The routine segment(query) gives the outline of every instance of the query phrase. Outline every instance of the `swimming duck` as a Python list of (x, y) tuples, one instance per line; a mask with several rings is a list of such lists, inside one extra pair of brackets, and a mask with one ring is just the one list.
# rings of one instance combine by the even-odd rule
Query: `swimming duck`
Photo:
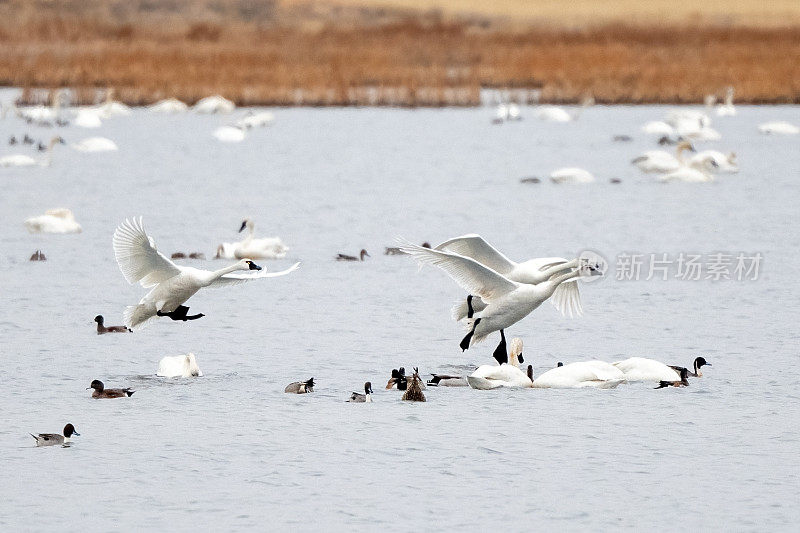
[(440, 374), (431, 374), (432, 378), (427, 383), (428, 386), (440, 386), (455, 387), (468, 386), (468, 382), (464, 376), (459, 376)]
[(94, 320), (97, 324), (97, 334), (99, 335), (107, 333), (120, 332), (129, 332), (130, 330), (124, 326), (112, 326), (108, 327), (104, 326), (104, 317), (101, 315), (97, 315)]
[(44, 261), (46, 260), (46, 256), (40, 250), (36, 250), (31, 256), (29, 260), (32, 261)]
[(409, 383), (406, 391), (402, 397), (403, 401), (423, 402), (427, 401), (422, 391), (421, 384), (421, 380), (420, 380), (417, 367), (415, 367), (414, 372)]
[(121, 389), (105, 389), (102, 381), (98, 380), (93, 380), (90, 386), (86, 390), (93, 389), (92, 398), (98, 399), (99, 398), (115, 398), (130, 397), (135, 391), (129, 388)]
[(372, 402), (371, 396), (372, 392), (371, 383), (369, 382), (365, 382), (364, 387), (365, 394), (353, 392), (347, 402), (361, 403), (368, 402)]
[[(406, 375), (404, 366), (397, 369), (392, 369), (392, 376), (387, 383), (386, 389), (395, 389), (404, 391), (407, 390), (408, 384), (408, 379)], [(424, 390), (427, 388), (423, 382), (421, 385), (421, 389)]]
[(197, 364), (195, 353), (189, 353), (173, 356), (166, 356), (160, 360), (158, 369), (156, 375), (160, 377), (196, 377), (204, 375)]
[(39, 435), (30, 434), (36, 441), (36, 445), (39, 446), (68, 445), (72, 436), (81, 436), (70, 422), (63, 428), (63, 435), (55, 434), (37, 434)]
[(10, 145), (16, 145), (18, 141), (17, 141), (16, 137), (12, 135), (9, 140), (8, 143)]
[(658, 387), (655, 387), (656, 389), (668, 387), (684, 387), (689, 385), (688, 378), (688, 371), (686, 368), (682, 368), (680, 372), (680, 381), (666, 381), (664, 380), (660, 381)]
[[(699, 369), (703, 366), (713, 366), (704, 359), (705, 358), (701, 356), (696, 358), (693, 363), (693, 372), (688, 370), (688, 376), (695, 377), (702, 377), (702, 373)], [(672, 369), (679, 373), (686, 368), (684, 367), (669, 365)]]
[(313, 392), (314, 383), (314, 379), (313, 377), (308, 380), (304, 382), (295, 382), (291, 383), (285, 387), (285, 393), (303, 394), (306, 393)]
[(364, 257), (371, 257), (365, 249), (362, 249), (360, 252), (359, 257), (339, 253), (335, 258), (338, 261), (364, 261)]

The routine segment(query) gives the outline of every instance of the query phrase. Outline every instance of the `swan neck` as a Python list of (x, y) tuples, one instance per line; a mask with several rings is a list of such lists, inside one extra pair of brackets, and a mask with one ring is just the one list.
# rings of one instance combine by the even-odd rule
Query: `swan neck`
[(579, 266), (579, 259), (574, 259), (568, 262), (556, 265), (550, 267), (543, 272), (545, 278), (549, 278), (554, 275), (564, 270), (571, 269), (575, 268)]
[(553, 290), (559, 285), (564, 282), (577, 277), (581, 274), (579, 270), (573, 270), (555, 278), (552, 280)]
[(235, 263), (229, 266), (212, 272), (207, 283), (207, 285), (218, 279), (224, 275), (241, 269), (240, 263)]

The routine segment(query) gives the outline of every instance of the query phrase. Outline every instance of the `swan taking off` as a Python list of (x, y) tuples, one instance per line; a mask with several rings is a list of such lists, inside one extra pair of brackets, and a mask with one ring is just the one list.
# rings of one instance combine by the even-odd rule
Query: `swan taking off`
[(221, 113), (232, 113), (236, 107), (234, 103), (218, 95), (206, 97), (198, 101), (193, 108), (195, 112), (204, 114)]
[(56, 144), (64, 144), (64, 139), (59, 136), (56, 136), (51, 139), (48, 145), (44, 159), (38, 161), (31, 156), (18, 154), (0, 157), (0, 166), (5, 167), (21, 167), (42, 166), (46, 167), (51, 165), (52, 159), (52, 153), (53, 149)]
[(174, 320), (195, 320), (205, 315), (201, 314), (187, 316), (188, 307), (181, 305), (202, 288), (233, 285), (252, 280), (286, 275), (300, 267), (298, 263), (283, 271), (270, 273), (263, 271), (253, 274), (235, 273), (240, 270), (249, 271), (262, 269), (252, 261), (245, 259), (216, 271), (210, 271), (176, 265), (156, 249), (154, 241), (145, 233), (141, 218), (128, 220), (118, 226), (113, 237), (113, 244), (116, 261), (125, 279), (131, 284), (139, 282), (143, 288), (152, 288), (141, 300), (138, 305), (126, 307), (124, 314), (124, 325), (134, 331), (144, 328), (150, 321), (159, 316), (166, 316)]
[(285, 257), (289, 249), (282, 241), (279, 237), (255, 238), (254, 229), (254, 222), (249, 218), (245, 218), (242, 222), (238, 232), (241, 233), (246, 227), (248, 230), (248, 235), (244, 240), (234, 243), (224, 243), (219, 245), (215, 258), (236, 259), (248, 258), (255, 259), (281, 259)]
[(572, 271), (557, 275), (536, 285), (524, 284), (513, 281), (492, 269), (471, 258), (449, 252), (426, 248), (405, 242), (401, 249), (422, 264), (430, 264), (440, 268), (470, 294), (477, 295), (487, 304), (485, 309), (465, 321), (469, 333), (461, 340), (460, 347), (465, 350), (495, 331), (504, 330), (524, 318), (551, 296), (560, 284), (583, 275), (603, 275), (596, 265), (585, 264)]
[(190, 353), (175, 356), (166, 356), (160, 360), (156, 376), (162, 377), (195, 377), (204, 376), (197, 363), (195, 353)]
[(83, 152), (98, 152), (117, 151), (118, 147), (115, 142), (107, 138), (101, 137), (89, 137), (71, 145), (71, 147), (76, 150)]
[[(547, 280), (554, 276), (570, 271), (579, 266), (579, 260), (570, 261), (559, 257), (548, 257), (531, 259), (520, 263), (512, 261), (477, 234), (468, 234), (445, 241), (435, 248), (471, 258), (513, 281), (534, 285)], [(578, 284), (573, 282), (559, 285), (549, 301), (564, 315), (581, 316), (582, 308)], [(457, 321), (467, 318), (471, 318), (473, 313), (482, 311), (487, 306), (480, 298), (474, 296), (459, 302), (453, 309), (453, 318)]]
[(81, 233), (82, 227), (77, 223), (73, 214), (69, 209), (64, 208), (50, 209), (43, 215), (29, 218), (25, 220), (24, 224), (30, 233), (54, 233), (58, 234), (75, 233)]

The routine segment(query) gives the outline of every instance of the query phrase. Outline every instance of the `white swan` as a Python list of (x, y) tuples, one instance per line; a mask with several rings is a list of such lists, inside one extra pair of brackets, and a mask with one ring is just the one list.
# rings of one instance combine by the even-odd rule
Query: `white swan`
[[(704, 150), (696, 154), (689, 159), (687, 164), (694, 168), (709, 168), (710, 165), (714, 171), (726, 173), (736, 173), (740, 171), (736, 159), (736, 153), (732, 152), (725, 154), (719, 151), (713, 150)], [(713, 161), (716, 165), (716, 168), (709, 162)]]
[(676, 155), (660, 150), (650, 150), (633, 159), (631, 163), (638, 167), (642, 172), (649, 173), (664, 173), (676, 170), (685, 164), (683, 157), (683, 152), (687, 150), (694, 151), (693, 147), (690, 142), (682, 141), (676, 147)]
[(157, 376), (162, 377), (195, 377), (204, 376), (197, 363), (195, 353), (189, 353), (175, 356), (167, 356), (161, 359), (158, 367)]
[[(669, 366), (656, 360), (639, 357), (633, 357), (625, 360), (612, 363), (612, 365), (622, 371), (625, 375), (625, 379), (630, 382), (639, 381), (675, 381), (681, 379), (680, 371), (682, 367), (674, 366)], [(711, 366), (703, 357), (697, 357), (693, 363), (693, 372), (689, 374), (695, 377), (702, 377), (701, 367), (706, 365)]]
[(771, 122), (763, 123), (758, 126), (758, 131), (763, 134), (790, 135), (795, 135), (800, 133), (800, 128), (792, 124), (785, 121), (769, 121)]
[(242, 129), (249, 129), (257, 127), (263, 127), (271, 124), (274, 120), (274, 116), (271, 112), (265, 111), (259, 112), (250, 112), (244, 117), (236, 122), (236, 126)]
[(552, 182), (561, 184), (564, 183), (589, 183), (595, 181), (595, 177), (589, 172), (583, 169), (574, 167), (568, 167), (566, 168), (562, 168), (551, 172), (550, 177)]
[(716, 112), (717, 116), (736, 116), (736, 111), (735, 107), (733, 103), (734, 92), (734, 88), (729, 86), (726, 90), (725, 102), (721, 104), (716, 107)]
[[(445, 241), (434, 248), (470, 258), (515, 282), (535, 285), (547, 280), (556, 275), (570, 271), (579, 266), (579, 261), (555, 257), (536, 258), (519, 263), (512, 261), (477, 234), (468, 234)], [(549, 301), (563, 314), (581, 316), (582, 310), (579, 288), (576, 282), (559, 284)], [(487, 306), (477, 295), (468, 300), (462, 299), (453, 307), (453, 318), (457, 321), (470, 317), (469, 308), (471, 306), (474, 312), (480, 312)]]
[(583, 388), (587, 387), (600, 388), (614, 388), (626, 381), (624, 373), (613, 365), (602, 361), (587, 361), (567, 364), (549, 370), (533, 380), (532, 387), (537, 388)]
[(117, 263), (126, 280), (132, 284), (138, 282), (145, 288), (153, 288), (141, 300), (138, 305), (126, 307), (124, 314), (124, 325), (134, 331), (144, 328), (150, 321), (158, 316), (167, 316), (174, 320), (192, 320), (200, 318), (203, 314), (187, 316), (188, 307), (181, 305), (202, 288), (232, 285), (252, 280), (286, 275), (298, 268), (299, 262), (284, 271), (269, 273), (263, 271), (256, 274), (245, 274), (233, 273), (238, 270), (262, 270), (250, 260), (243, 259), (220, 270), (210, 271), (176, 265), (156, 249), (154, 241), (147, 235), (143, 227), (141, 218), (119, 224), (113, 236), (113, 246)]
[(99, 128), (103, 124), (98, 113), (97, 109), (92, 108), (92, 109), (80, 109), (73, 120), (73, 124), (77, 126), (89, 129)]
[(236, 107), (234, 103), (218, 95), (203, 98), (196, 103), (193, 108), (195, 112), (204, 114), (221, 113), (232, 113)]
[[(713, 176), (708, 169), (701, 166), (683, 166), (673, 171), (660, 175), (657, 179), (662, 182), (670, 182), (677, 181), (695, 183), (710, 182), (714, 180)], [(702, 164), (712, 168), (716, 168), (716, 163), (711, 159), (703, 159)]]
[(513, 102), (508, 104), (508, 115), (507, 120), (513, 121), (517, 121), (522, 119), (519, 105)]
[(51, 124), (60, 118), (60, 114), (62, 102), (67, 96), (66, 90), (62, 89), (58, 89), (52, 95), (51, 99), (52, 103), (51, 106), (38, 105), (29, 107), (24, 107), (17, 110), (18, 115), (27, 121), (40, 124)]
[(42, 160), (37, 160), (30, 156), (21, 154), (18, 154), (0, 157), (0, 167), (21, 167), (42, 166), (46, 167), (51, 165), (52, 161), (52, 153), (53, 149), (56, 144), (64, 144), (64, 141), (61, 137), (57, 136), (51, 139), (46, 150), (46, 154)]
[(594, 99), (590, 97), (582, 100), (581, 105), (571, 113), (560, 107), (551, 105), (545, 105), (537, 106), (534, 110), (534, 114), (538, 119), (551, 122), (558, 122), (563, 123), (578, 120), (583, 110), (590, 106), (594, 105)]
[(242, 142), (245, 138), (245, 133), (243, 129), (237, 126), (223, 126), (216, 129), (212, 134), (217, 139), (222, 142), (231, 143)]
[(71, 144), (72, 148), (78, 151), (85, 152), (98, 152), (117, 151), (118, 147), (115, 142), (107, 138), (101, 137), (89, 137), (75, 143)]
[(254, 259), (280, 259), (285, 257), (289, 249), (282, 241), (279, 237), (255, 238), (254, 227), (254, 222), (249, 218), (245, 218), (242, 223), (239, 230), (240, 234), (246, 227), (248, 230), (248, 235), (242, 241), (234, 243), (223, 243), (218, 248), (216, 258), (235, 259), (249, 258)]
[(109, 88), (106, 93), (106, 102), (94, 108), (99, 117), (106, 119), (121, 116), (128, 116), (132, 114), (132, 112), (129, 106), (113, 100), (115, 92), (115, 88)]
[(673, 137), (676, 133), (675, 128), (669, 124), (663, 121), (651, 121), (646, 123), (642, 126), (641, 131), (646, 134), (650, 134), (655, 135)]
[(519, 362), (518, 358), (522, 353), (522, 340), (518, 338), (513, 338), (510, 343), (510, 348), (508, 356), (508, 362), (501, 363), (500, 365), (482, 365), (466, 379), (469, 385), (472, 389), (489, 390), (502, 387), (513, 388), (528, 388), (533, 386), (531, 379), (519, 367)]
[(483, 265), (471, 258), (448, 252), (426, 248), (405, 242), (401, 249), (422, 264), (429, 264), (439, 267), (470, 294), (479, 296), (487, 305), (480, 315), (466, 319), (466, 326), (469, 331), (459, 344), (463, 351), (482, 340), (492, 332), (506, 329), (528, 315), (550, 297), (560, 284), (582, 275), (603, 275), (597, 267), (586, 264), (571, 272), (559, 275), (535, 285), (523, 284), (510, 280), (492, 269)]
[(168, 114), (172, 114), (186, 112), (188, 109), (188, 105), (181, 101), (175, 98), (168, 98), (160, 101), (150, 106), (149, 110), (154, 113)]
[(24, 224), (30, 233), (54, 233), (58, 234), (73, 233), (79, 233), (83, 231), (81, 225), (77, 223), (73, 214), (69, 209), (63, 208), (47, 210), (45, 214), (29, 218), (24, 221)]
[(709, 127), (711, 124), (711, 119), (705, 112), (691, 109), (673, 109), (666, 114), (665, 121), (668, 124), (679, 130), (682, 125), (688, 125), (690, 124), (697, 127)]

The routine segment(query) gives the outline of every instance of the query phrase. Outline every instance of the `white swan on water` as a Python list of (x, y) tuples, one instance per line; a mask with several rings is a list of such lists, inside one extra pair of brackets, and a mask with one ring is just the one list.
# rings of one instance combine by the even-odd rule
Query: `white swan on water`
[(800, 128), (792, 124), (785, 121), (769, 121), (758, 126), (758, 131), (763, 134), (788, 135), (795, 135), (800, 133)]
[(626, 381), (624, 373), (614, 366), (606, 362), (593, 360), (589, 361), (571, 363), (548, 370), (533, 380), (532, 387), (537, 388), (614, 388)]
[(400, 247), (402, 251), (410, 255), (421, 264), (428, 264), (439, 267), (470, 294), (479, 296), (487, 305), (485, 309), (465, 321), (469, 333), (461, 340), (460, 347), (465, 350), (495, 331), (504, 330), (524, 318), (551, 296), (560, 284), (582, 275), (603, 275), (595, 265), (581, 265), (578, 269), (559, 275), (535, 285), (524, 284), (513, 281), (471, 258), (448, 252), (426, 248), (406, 242)]
[(29, 218), (24, 221), (24, 224), (30, 233), (54, 233), (58, 234), (73, 233), (78, 233), (82, 232), (82, 227), (77, 222), (71, 210), (64, 208), (46, 210), (45, 214)]
[[(519, 263), (512, 261), (477, 234), (468, 234), (445, 241), (434, 248), (471, 258), (513, 281), (534, 285), (547, 280), (556, 275), (570, 271), (579, 266), (579, 261), (556, 257), (535, 258)], [(578, 284), (574, 282), (560, 284), (549, 301), (563, 314), (581, 316), (582, 308)], [(479, 297), (475, 296), (467, 300), (462, 298), (453, 309), (453, 318), (458, 321), (470, 317), (469, 308), (471, 306), (474, 312), (480, 312), (487, 306)]]
[(245, 132), (241, 127), (235, 126), (221, 126), (215, 130), (212, 134), (215, 138), (221, 142), (230, 143), (235, 143), (243, 141), (246, 137)]
[(712, 158), (706, 158), (691, 166), (685, 165), (673, 171), (660, 175), (657, 179), (662, 182), (670, 182), (677, 181), (693, 183), (712, 182), (714, 178), (710, 171), (718, 169), (717, 163)]
[(236, 107), (234, 103), (218, 95), (203, 98), (196, 103), (193, 108), (195, 112), (204, 114), (221, 113), (232, 113)]
[(554, 171), (549, 175), (552, 182), (561, 184), (566, 183), (589, 183), (595, 181), (595, 177), (589, 172), (583, 169), (574, 167), (569, 167), (563, 168)]
[(52, 153), (53, 149), (56, 144), (64, 144), (64, 140), (59, 136), (57, 136), (52, 138), (47, 147), (46, 154), (43, 159), (39, 160), (27, 155), (21, 154), (17, 154), (0, 157), (0, 167), (24, 167), (41, 166), (46, 167), (51, 165), (52, 161)]
[(158, 316), (166, 316), (174, 320), (192, 320), (202, 317), (202, 314), (187, 316), (188, 307), (181, 305), (202, 288), (207, 287), (219, 287), (237, 284), (252, 280), (286, 275), (298, 268), (299, 262), (284, 271), (270, 273), (263, 271), (253, 274), (235, 273), (240, 270), (249, 271), (262, 269), (249, 259), (243, 259), (222, 269), (210, 271), (176, 265), (156, 249), (154, 241), (145, 233), (141, 218), (128, 220), (118, 226), (113, 237), (113, 244), (116, 260), (125, 279), (132, 284), (138, 282), (143, 287), (152, 289), (141, 300), (138, 305), (127, 307), (124, 313), (124, 325), (134, 331), (144, 328), (150, 321)]
[(156, 376), (161, 377), (199, 377), (204, 375), (199, 367), (194, 353), (172, 356), (166, 356), (160, 360)]
[(78, 111), (72, 123), (77, 126), (89, 129), (99, 128), (103, 124), (98, 113), (97, 109), (92, 108), (90, 109), (82, 109)]
[(241, 224), (239, 231), (241, 233), (246, 227), (248, 230), (248, 234), (242, 241), (234, 243), (224, 243), (220, 245), (217, 250), (216, 258), (235, 259), (247, 258), (256, 259), (280, 259), (285, 257), (289, 249), (282, 241), (279, 237), (255, 238), (254, 223), (251, 218), (245, 218)]
[[(682, 367), (667, 365), (656, 360), (639, 357), (633, 357), (625, 360), (612, 363), (611, 364), (623, 372), (627, 381), (631, 382), (636, 381), (675, 381), (681, 379), (680, 371)], [(711, 366), (703, 357), (697, 357), (693, 363), (693, 371), (689, 375), (696, 377), (702, 377), (701, 368), (706, 365)]]
[(240, 119), (236, 122), (236, 126), (242, 129), (249, 129), (257, 127), (263, 127), (271, 124), (274, 120), (274, 115), (268, 111), (262, 111), (258, 112), (250, 112), (244, 117)]
[(85, 152), (98, 152), (117, 151), (118, 147), (114, 141), (104, 137), (89, 137), (71, 145), (72, 148), (78, 151)]
[(687, 150), (691, 151), (695, 151), (690, 142), (682, 141), (676, 147), (676, 155), (660, 150), (650, 150), (633, 159), (631, 163), (638, 167), (642, 172), (649, 173), (664, 173), (676, 170), (686, 164), (683, 157), (683, 152)]
[[(525, 388), (534, 386), (531, 380), (519, 367), (519, 359), (522, 354), (522, 339), (515, 338), (510, 341), (510, 349), (507, 357), (508, 361), (497, 365), (482, 365), (466, 378), (469, 385), (472, 389), (489, 390), (502, 387), (511, 388)], [(503, 351), (505, 351), (504, 338), (502, 342)]]
[(736, 111), (735, 107), (733, 103), (734, 91), (734, 87), (728, 87), (726, 91), (725, 103), (721, 104), (716, 107), (716, 112), (717, 116), (736, 116)]
[[(732, 152), (725, 154), (716, 150), (704, 150), (691, 157), (687, 162), (690, 167), (697, 168), (710, 168), (716, 172), (731, 173), (735, 173), (739, 172), (736, 153)], [(711, 164), (711, 160), (715, 163), (716, 167)]]
[(186, 112), (188, 109), (188, 105), (181, 101), (175, 98), (169, 98), (160, 101), (150, 106), (149, 110), (154, 113), (168, 114), (172, 114)]

